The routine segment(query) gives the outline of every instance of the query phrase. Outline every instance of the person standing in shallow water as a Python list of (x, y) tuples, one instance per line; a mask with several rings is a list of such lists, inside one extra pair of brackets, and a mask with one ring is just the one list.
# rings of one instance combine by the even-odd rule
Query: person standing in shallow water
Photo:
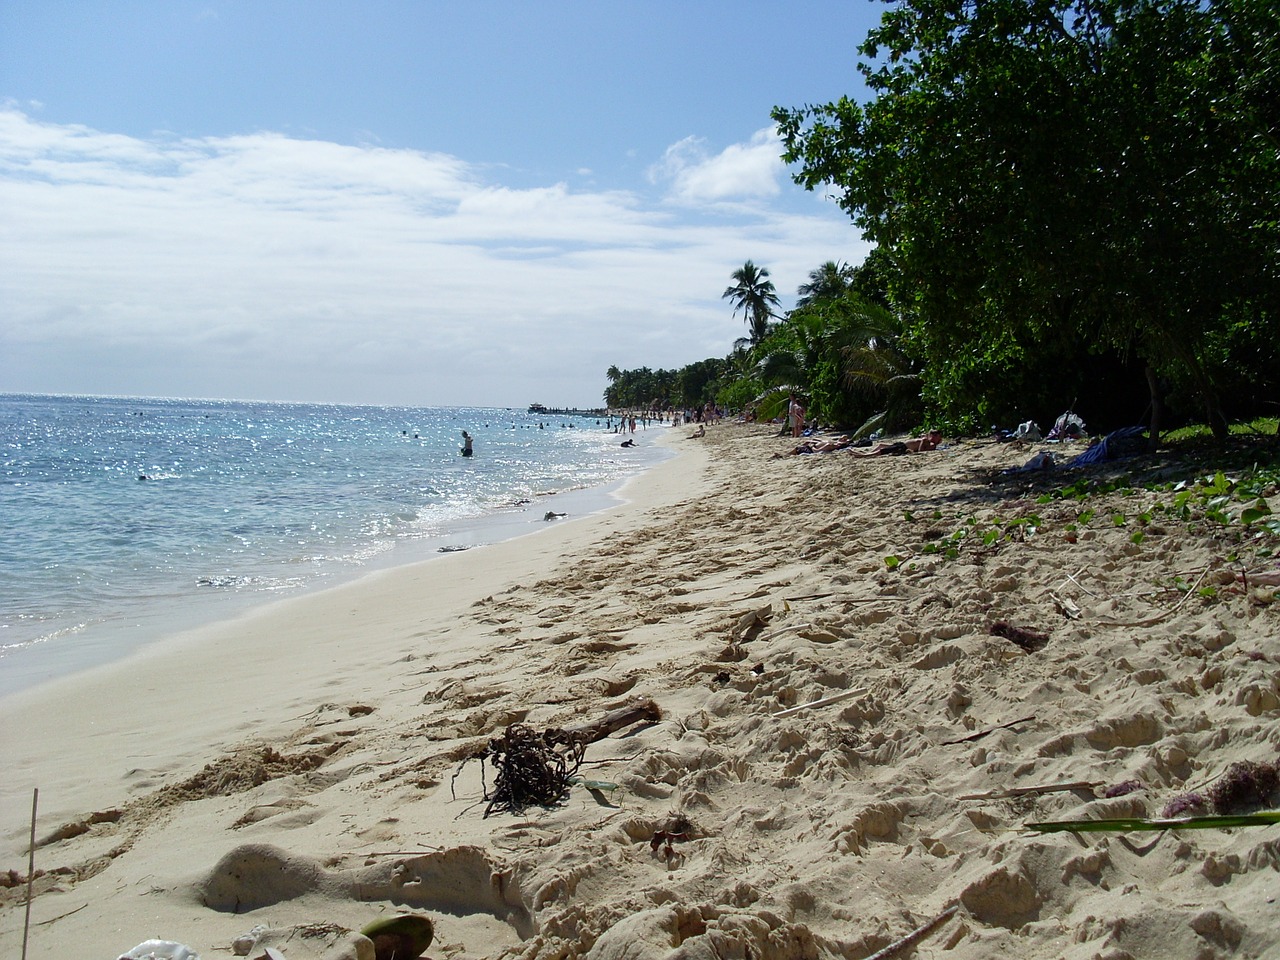
[(460, 452), (463, 457), (469, 457), (473, 456), (473, 437), (465, 430), (462, 431), (463, 445)]

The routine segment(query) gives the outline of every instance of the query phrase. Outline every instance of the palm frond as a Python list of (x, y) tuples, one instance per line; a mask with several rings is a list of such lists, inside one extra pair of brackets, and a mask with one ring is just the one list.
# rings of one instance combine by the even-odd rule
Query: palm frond
[(1251, 814), (1229, 815), (1209, 815), (1171, 819), (1121, 818), (1028, 823), (1027, 828), (1040, 832), (1069, 832), (1073, 833), (1096, 832), (1159, 831), (1174, 829), (1221, 829), (1246, 826), (1262, 826), (1280, 823), (1280, 811), (1265, 811)]

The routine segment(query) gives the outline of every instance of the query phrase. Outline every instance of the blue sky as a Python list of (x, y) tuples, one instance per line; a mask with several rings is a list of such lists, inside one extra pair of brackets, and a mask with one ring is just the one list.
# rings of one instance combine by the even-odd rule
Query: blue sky
[(746, 327), (720, 295), (747, 258), (769, 269), (786, 306), (811, 269), (828, 259), (860, 262), (868, 247), (834, 203), (792, 185), (771, 130), (770, 108), (865, 94), (856, 70), (856, 47), (886, 7), (875, 0), (764, 2), (281, 2), (277, 0), (0, 0), (0, 390), (419, 404), (596, 404), (609, 367), (674, 367), (727, 352)]

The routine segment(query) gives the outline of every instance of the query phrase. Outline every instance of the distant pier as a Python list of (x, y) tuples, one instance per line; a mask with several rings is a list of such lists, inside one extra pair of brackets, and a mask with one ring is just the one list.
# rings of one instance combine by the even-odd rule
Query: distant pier
[(560, 408), (551, 408), (536, 403), (529, 406), (528, 413), (538, 415), (602, 418), (608, 416), (607, 410), (603, 408), (594, 409)]

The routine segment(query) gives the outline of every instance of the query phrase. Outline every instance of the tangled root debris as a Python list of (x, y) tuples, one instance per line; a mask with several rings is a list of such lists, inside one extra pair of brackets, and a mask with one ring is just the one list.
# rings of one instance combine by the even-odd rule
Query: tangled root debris
[(484, 797), (488, 802), (484, 815), (488, 817), (493, 811), (521, 814), (526, 807), (533, 805), (551, 807), (567, 799), (571, 779), (576, 775), (585, 754), (586, 740), (582, 737), (557, 728), (549, 728), (540, 733), (523, 724), (509, 725), (503, 736), (490, 740), (487, 749), (481, 758), (482, 764), (486, 761), (495, 769), (496, 775), (492, 793), (486, 789)]

